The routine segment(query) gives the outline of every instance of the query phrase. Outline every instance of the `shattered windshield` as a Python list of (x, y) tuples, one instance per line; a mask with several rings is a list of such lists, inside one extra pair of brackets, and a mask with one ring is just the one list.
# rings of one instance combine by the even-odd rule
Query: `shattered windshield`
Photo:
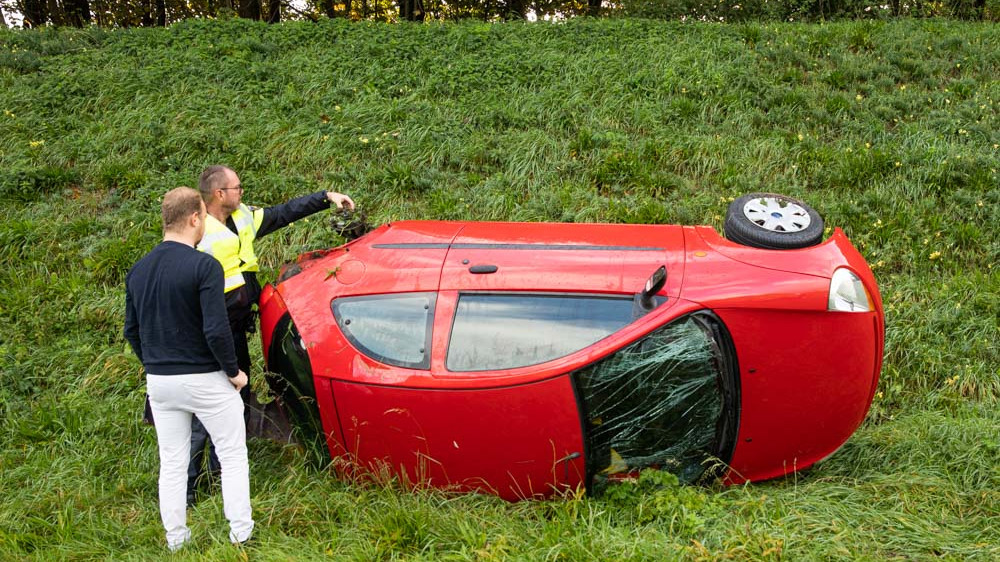
[(612, 355), (577, 372), (575, 378), (583, 406), (588, 444), (588, 473), (594, 486), (600, 488), (610, 475), (631, 472), (650, 467), (668, 470), (685, 482), (695, 481), (709, 468), (713, 458), (728, 462), (736, 421), (734, 362), (726, 351), (729, 341), (721, 342), (720, 324), (712, 315), (687, 316), (655, 331)]

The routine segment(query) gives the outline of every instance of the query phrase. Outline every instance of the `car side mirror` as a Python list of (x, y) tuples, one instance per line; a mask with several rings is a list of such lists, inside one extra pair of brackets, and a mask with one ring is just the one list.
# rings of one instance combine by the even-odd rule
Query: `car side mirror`
[(646, 282), (643, 290), (635, 295), (633, 303), (633, 319), (636, 319), (648, 313), (667, 300), (662, 297), (656, 297), (656, 294), (665, 286), (667, 275), (665, 266), (660, 266), (649, 278)]

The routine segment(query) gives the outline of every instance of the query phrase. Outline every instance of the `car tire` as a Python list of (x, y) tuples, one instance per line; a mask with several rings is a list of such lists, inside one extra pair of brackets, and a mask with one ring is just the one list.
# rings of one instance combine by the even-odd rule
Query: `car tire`
[(754, 193), (739, 197), (729, 205), (724, 224), (724, 232), (727, 239), (740, 244), (756, 248), (784, 250), (804, 248), (816, 245), (823, 239), (824, 223), (820, 214), (803, 202), (783, 195), (770, 193)]

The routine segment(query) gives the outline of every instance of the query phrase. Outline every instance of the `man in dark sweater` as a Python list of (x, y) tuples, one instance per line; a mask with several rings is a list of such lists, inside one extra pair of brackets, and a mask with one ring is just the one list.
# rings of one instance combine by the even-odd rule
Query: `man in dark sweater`
[(190, 450), (192, 414), (199, 418), (215, 442), (222, 471), (222, 489), (225, 514), (230, 524), (230, 540), (241, 544), (250, 539), (254, 525), (251, 515), (248, 460), (243, 419), (243, 404), (239, 392), (248, 382), (246, 373), (238, 366), (224, 301), (224, 279), (221, 266), (214, 258), (194, 249), (205, 230), (206, 208), (198, 192), (182, 186), (167, 193), (162, 201), (163, 241), (133, 266), (126, 278), (126, 305), (125, 336), (146, 370), (147, 391), (157, 433), (160, 461), (159, 486), (160, 511), (169, 550), (178, 550), (190, 539), (190, 531), (186, 525), (186, 484)]

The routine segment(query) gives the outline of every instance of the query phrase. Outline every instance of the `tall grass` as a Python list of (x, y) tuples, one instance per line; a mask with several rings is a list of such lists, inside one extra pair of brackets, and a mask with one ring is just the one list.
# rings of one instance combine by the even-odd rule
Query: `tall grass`
[[(393, 484), (345, 483), (308, 464), (301, 450), (264, 441), (250, 442), (258, 540), (249, 557), (265, 559), (571, 560), (756, 559), (994, 559), (1000, 556), (1000, 356), (998, 340), (1000, 225), (1000, 31), (994, 26), (944, 21), (848, 22), (829, 25), (755, 24), (728, 25), (581, 19), (558, 24), (389, 25), (328, 21), (267, 26), (243, 20), (183, 22), (168, 29), (0, 31), (0, 434), (0, 560), (150, 559), (164, 555), (157, 509), (155, 436), (141, 423), (142, 371), (122, 339), (123, 275), (158, 239), (159, 196), (172, 186), (193, 184), (204, 165), (223, 162), (240, 171), (250, 203), (269, 204), (324, 187), (348, 192), (378, 223), (403, 218), (708, 224), (720, 227), (728, 200), (748, 191), (773, 190), (804, 198), (849, 235), (874, 267), (885, 299), (888, 327), (883, 377), (868, 421), (841, 451), (806, 474), (737, 488), (683, 488), (657, 474), (601, 498), (568, 497), (549, 502), (508, 504), (490, 497), (406, 491)], [(271, 235), (259, 244), (265, 279), (300, 252), (339, 243), (322, 214)], [(176, 559), (244, 559), (227, 542), (218, 494), (196, 506), (191, 518), (198, 542)]]

